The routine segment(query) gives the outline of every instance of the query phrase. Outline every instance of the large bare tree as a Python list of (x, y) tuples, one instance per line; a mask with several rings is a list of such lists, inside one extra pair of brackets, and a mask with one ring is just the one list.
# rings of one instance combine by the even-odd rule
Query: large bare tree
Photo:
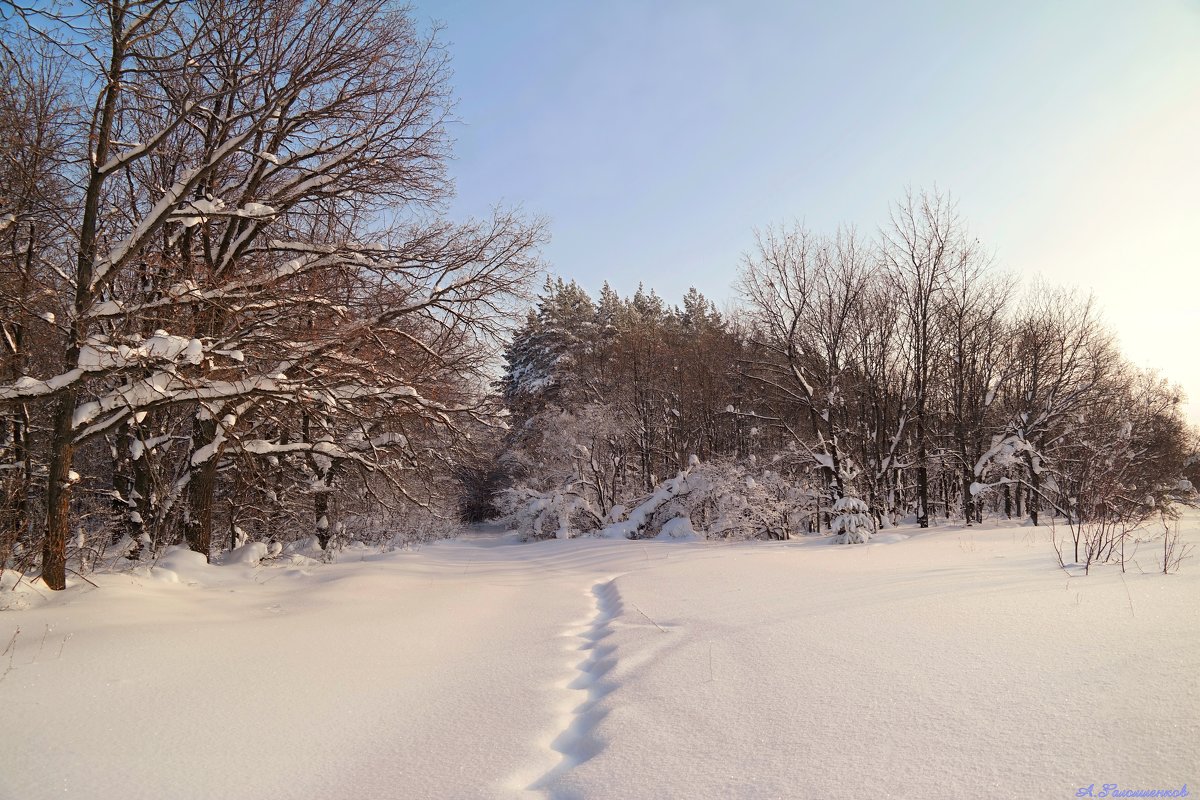
[(937, 324), (937, 309), (956, 275), (969, 275), (978, 271), (978, 262), (983, 256), (975, 240), (971, 239), (952, 199), (936, 191), (916, 193), (910, 191), (902, 201), (892, 207), (890, 225), (881, 231), (881, 256), (900, 304), (906, 327), (907, 350), (911, 361), (911, 404), (915, 444), (914, 460), (917, 482), (917, 519), (920, 527), (928, 527), (930, 510), (930, 460), (931, 396), (937, 377), (935, 372), (944, 342)]
[[(165, 513), (183, 496), (188, 543), (207, 556), (212, 540), (213, 497), (223, 451), (255, 417), (281, 405), (302, 406), (301, 435), (243, 445), (242, 452), (307, 451), (316, 470), (317, 510), (332, 482), (326, 459), (377, 465), (378, 436), (338, 443), (332, 418), (378, 416), (381, 406), (405, 410), (447, 427), (474, 405), (442, 401), (416, 389), (417, 376), (398, 368), (401, 350), (423, 352), (446, 369), (457, 363), (479, 370), (513, 298), (533, 272), (540, 228), (502, 211), (489, 220), (455, 225), (436, 218), (445, 194), (446, 56), (433, 33), (421, 33), (407, 12), (383, 0), (210, 0), (194, 3), (94, 0), (82, 21), (42, 14), (36, 23), (76, 57), (73, 75), (97, 91), (85, 141), (82, 215), (60, 276), (73, 287), (60, 371), (32, 370), (0, 390), (0, 401), (49, 401), (53, 407), (42, 576), (52, 588), (63, 588), (75, 447), (94, 436), (114, 434), (145, 449), (147, 416), (171, 407), (190, 409), (187, 454), (157, 505)], [(145, 496), (122, 498), (144, 520)]]
[(854, 448), (850, 444), (850, 400), (862, 368), (858, 365), (855, 332), (867, 311), (866, 302), (875, 267), (869, 249), (851, 229), (831, 238), (815, 236), (800, 226), (770, 231), (759, 236), (757, 252), (744, 261), (740, 288), (751, 309), (757, 353), (747, 361), (747, 374), (759, 384), (774, 412), (766, 420), (783, 428), (821, 472), (832, 502), (846, 495), (862, 468), (853, 461)]

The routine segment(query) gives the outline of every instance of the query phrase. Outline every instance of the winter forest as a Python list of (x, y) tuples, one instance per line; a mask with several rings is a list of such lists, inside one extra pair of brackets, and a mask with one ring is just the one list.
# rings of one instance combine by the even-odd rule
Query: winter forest
[(1193, 497), (1184, 473), (1194, 461), (1196, 437), (1180, 414), (1178, 394), (1165, 379), (1128, 367), (1091, 301), (1048, 286), (1017, 287), (991, 267), (980, 243), (970, 239), (950, 200), (926, 193), (902, 201), (876, 241), (845, 230), (825, 236), (797, 227), (767, 230), (740, 269), (741, 304), (723, 315), (695, 291), (673, 308), (650, 291), (621, 300), (606, 285), (595, 302), (574, 283), (549, 282), (506, 353), (508, 368), (501, 383), (510, 424), (499, 459), (473, 494), (472, 513), (484, 515), (493, 497), (533, 536), (566, 536), (615, 526), (623, 536), (653, 536), (677, 516), (708, 536), (774, 539), (827, 531), (843, 498), (862, 500), (876, 530), (909, 520), (925, 528), (938, 518), (981, 523), (985, 516), (1073, 521), (1136, 520)]
[(995, 516), (1071, 522), (1144, 519), (1190, 499), (1198, 446), (1169, 380), (1130, 367), (1090, 298), (1048, 285), (1016, 285), (971, 234), (952, 197), (933, 189), (906, 192), (874, 233), (766, 226), (741, 264), (729, 266), (739, 300), (723, 311), (694, 290), (674, 306), (647, 287), (624, 299), (605, 284), (595, 299), (574, 282), (550, 278), (535, 292), (546, 223), (503, 208), (487, 219), (450, 222), (438, 210), (447, 192), (448, 53), (409, 13), (381, 2), (159, 2), (109, 2), (57, 14), (10, 4), (5, 10), (2, 211), (3, 384), (0, 388), (0, 563), (61, 590), (68, 575), (115, 554), (136, 562), (180, 543), (207, 557), (257, 541), (279, 545), (315, 536), (320, 548), (432, 534), (501, 515), (530, 538), (695, 533), (714, 538), (777, 539), (829, 531), (844, 498), (861, 501), (869, 530)]
[[(887, 183), (890, 200), (875, 219), (812, 225), (794, 204), (744, 227), (747, 246), (720, 260), (724, 296), (670, 281), (696, 268), (684, 257), (630, 275), (596, 273), (553, 253), (561, 209), (488, 196), (475, 217), (455, 206), (472, 152), (541, 127), (503, 132), (501, 104), (566, 114), (592, 58), (619, 72), (608, 46), (642, 34), (628, 14), (719, 31), (716, 52), (745, 47), (728, 27), (845, 13), (837, 4), (778, 4), (757, 21), (710, 4), (504, 4), (502, 26), (492, 4), (439, 9), (375, 0), (0, 0), (0, 705), (10, 716), (0, 757), (0, 798), (165, 798), (757, 798), (966, 797), (988, 786), (1035, 797), (1187, 796), (1200, 738), (1200, 571), (1200, 437), (1179, 384), (1127, 354), (1095, 293), (1020, 272), (975, 230), (954, 185)], [(459, 116), (455, 61), (496, 39), (510, 48), (482, 54), (462, 79), (494, 105)], [(678, 43), (659, 31), (633, 83), (655, 89)], [(502, 85), (516, 51), (533, 51), (540, 89)], [(629, 167), (630, 190), (671, 183)], [(688, 174), (716, 185), (729, 176), (690, 162)], [(617, 229), (586, 203), (588, 227)], [(552, 53), (570, 49), (561, 83)], [(671, 91), (717, 91), (701, 79)]]

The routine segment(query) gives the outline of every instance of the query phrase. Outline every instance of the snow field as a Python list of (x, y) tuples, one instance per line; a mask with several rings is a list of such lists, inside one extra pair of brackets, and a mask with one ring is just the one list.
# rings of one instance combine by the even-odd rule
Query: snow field
[[(574, 540), (521, 544), (501, 535), (480, 535), (398, 552), (345, 551), (335, 565), (294, 557), (270, 565), (211, 566), (178, 550), (152, 570), (96, 575), (53, 597), (5, 590), (11, 610), (0, 613), (0, 702), (10, 720), (0, 753), (0, 798), (310, 798), (351, 794), (363, 798), (851, 798), (947, 798), (996, 793), (1033, 797), (1068, 797), (1093, 782), (1147, 788), (1195, 785), (1200, 749), (1200, 568), (1193, 558), (1178, 575), (1152, 575), (1153, 550), (1144, 545), (1125, 575), (1107, 567), (1076, 579), (1058, 567), (1045, 528), (993, 527), (890, 532), (886, 542), (840, 548), (823, 539), (747, 544)], [(1190, 515), (1186, 535), (1200, 541), (1200, 517)]]
[(612, 640), (619, 658), (610, 676), (620, 687), (596, 733), (608, 742), (602, 757), (578, 766), (560, 781), (558, 797), (957, 798), (983, 793), (1035, 797), (1073, 797), (1079, 787), (1108, 781), (1131, 787), (1173, 787), (1192, 781), (1200, 756), (1200, 627), (1194, 571), (1172, 576), (1106, 571), (1087, 578), (1072, 579), (1045, 557), (1047, 531), (1024, 528), (925, 533), (900, 544), (845, 548), (763, 544), (730, 550), (722, 561), (678, 561), (617, 579), (624, 601), (667, 630), (666, 635), (625, 613)]

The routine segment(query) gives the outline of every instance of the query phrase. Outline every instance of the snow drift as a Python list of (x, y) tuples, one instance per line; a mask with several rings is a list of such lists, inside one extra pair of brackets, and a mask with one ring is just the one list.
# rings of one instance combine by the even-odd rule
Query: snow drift
[[(1078, 578), (1059, 568), (1045, 528), (995, 527), (892, 533), (855, 547), (829, 547), (830, 537), (766, 543), (581, 539), (523, 544), (499, 532), (387, 553), (351, 548), (333, 565), (286, 553), (264, 563), (260, 550), (245, 550), (218, 567), (176, 550), (152, 569), (99, 576), (44, 598), (25, 588), (3, 594), (28, 606), (0, 614), (0, 702), (10, 722), (0, 756), (0, 798), (200, 798), (521, 798), (958, 798), (990, 793), (1027, 797), (1071, 797), (1088, 785), (1175, 789), (1195, 778), (1200, 732), (1200, 573), (1192, 563), (1175, 575), (1155, 574), (1151, 549), (1136, 554), (1125, 575), (1108, 566)], [(1184, 538), (1200, 540), (1200, 518), (1191, 515)]]

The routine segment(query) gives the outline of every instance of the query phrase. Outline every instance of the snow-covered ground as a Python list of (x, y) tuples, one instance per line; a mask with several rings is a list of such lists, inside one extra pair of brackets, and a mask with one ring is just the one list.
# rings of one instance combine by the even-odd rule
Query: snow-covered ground
[[(1058, 567), (1045, 528), (992, 526), (895, 532), (870, 545), (832, 547), (825, 538), (775, 544), (577, 540), (522, 544), (500, 534), (481, 534), (396, 553), (345, 551), (338, 563), (209, 566), (187, 553), (172, 553), (153, 570), (99, 575), (47, 600), (22, 589), (6, 593), (1, 619), (0, 798), (179, 798), (850, 798), (1075, 797), (1083, 786), (1200, 791), (1200, 557), (1186, 562), (1178, 575), (1153, 575), (1155, 550), (1143, 545), (1125, 576), (1111, 566), (1074, 578)], [(1187, 539), (1200, 542), (1200, 516), (1184, 522)]]

